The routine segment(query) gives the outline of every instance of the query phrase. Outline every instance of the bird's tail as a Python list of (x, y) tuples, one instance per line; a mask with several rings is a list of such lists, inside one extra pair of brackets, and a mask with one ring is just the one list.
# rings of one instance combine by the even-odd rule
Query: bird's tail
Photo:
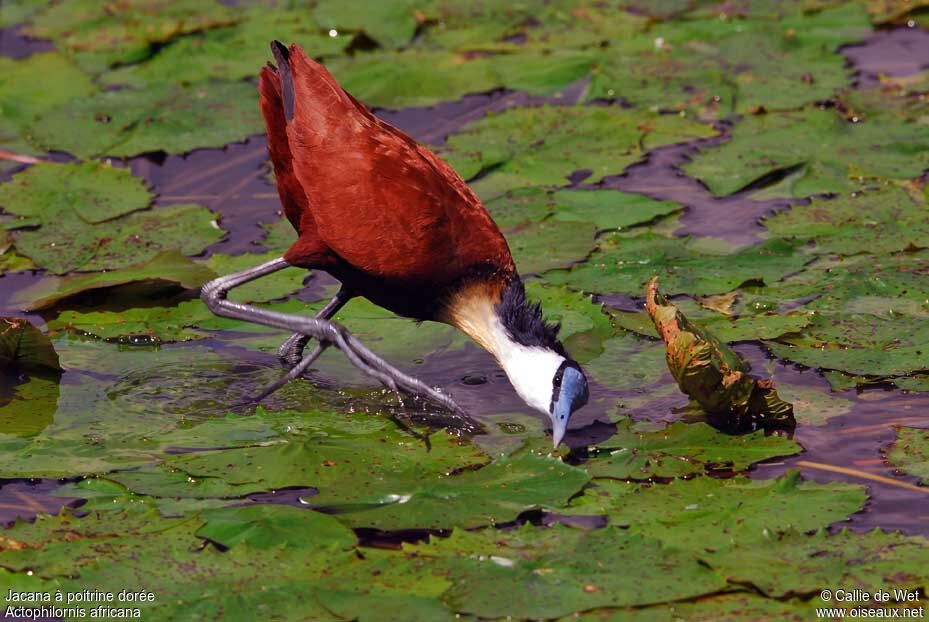
[(294, 115), (294, 88), (290, 63), (290, 53), (286, 46), (279, 41), (276, 40), (271, 43), (272, 52), (278, 65), (278, 73), (280, 77), (281, 85), (281, 91), (285, 115), (287, 121), (292, 120)]

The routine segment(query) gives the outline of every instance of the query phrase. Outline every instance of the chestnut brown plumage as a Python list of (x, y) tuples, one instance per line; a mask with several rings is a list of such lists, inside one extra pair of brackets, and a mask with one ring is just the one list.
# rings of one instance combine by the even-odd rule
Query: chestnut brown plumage
[[(299, 235), (297, 240), (278, 261), (216, 281), (204, 288), (204, 297), (216, 312), (270, 324), (266, 312), (225, 301), (231, 280), (241, 283), (289, 265), (326, 271), (342, 282), (343, 290), (318, 317), (293, 329), (297, 332), (282, 348), (281, 354), (302, 372), (328, 344), (334, 343), (362, 368), (390, 386), (410, 391), (424, 393), (419, 386), (411, 387), (408, 378), (366, 350), (341, 327), (327, 320), (353, 296), (361, 296), (404, 317), (449, 323), (463, 330), (499, 359), (523, 400), (552, 417), (557, 445), (571, 412), (587, 401), (587, 385), (579, 366), (568, 358), (556, 336), (557, 327), (545, 324), (539, 307), (528, 302), (505, 239), (473, 191), (447, 163), (401, 131), (380, 120), (342, 88), (325, 68), (308, 57), (297, 45), (286, 48), (277, 42), (271, 44), (277, 63), (260, 71), (260, 108), (267, 126), (268, 146), (284, 213)], [(309, 337), (319, 338), (321, 346), (301, 361), (303, 347)], [(329, 336), (333, 329), (346, 337), (341, 344)], [(442, 395), (443, 404), (454, 405)]]

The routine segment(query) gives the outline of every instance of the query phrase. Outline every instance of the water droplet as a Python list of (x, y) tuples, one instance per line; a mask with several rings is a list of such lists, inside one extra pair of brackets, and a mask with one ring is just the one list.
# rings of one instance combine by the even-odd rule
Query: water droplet
[(334, 38), (338, 36), (339, 32), (335, 29), (330, 29), (328, 35), (329, 33), (329, 36)]

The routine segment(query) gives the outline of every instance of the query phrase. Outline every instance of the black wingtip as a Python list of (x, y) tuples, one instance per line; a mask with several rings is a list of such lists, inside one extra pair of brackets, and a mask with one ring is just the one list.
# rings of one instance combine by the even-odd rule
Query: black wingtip
[(273, 40), (270, 45), (273, 54), (278, 65), (278, 69), (281, 80), (282, 92), (284, 106), (285, 116), (288, 121), (292, 120), (294, 115), (294, 92), (289, 60), (290, 53), (287, 47), (279, 41)]

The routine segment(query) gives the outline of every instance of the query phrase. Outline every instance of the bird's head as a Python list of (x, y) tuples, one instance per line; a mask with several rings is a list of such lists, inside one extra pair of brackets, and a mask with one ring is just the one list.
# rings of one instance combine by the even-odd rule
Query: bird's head
[(545, 322), (539, 304), (527, 301), (522, 281), (515, 277), (502, 287), (473, 287), (459, 295), (450, 309), (451, 315), (450, 322), (459, 327), (495, 356), (518, 394), (530, 407), (548, 415), (551, 421), (555, 448), (560, 444), (572, 414), (587, 403), (589, 393), (587, 379), (579, 365), (568, 355), (557, 336), (559, 325)]

